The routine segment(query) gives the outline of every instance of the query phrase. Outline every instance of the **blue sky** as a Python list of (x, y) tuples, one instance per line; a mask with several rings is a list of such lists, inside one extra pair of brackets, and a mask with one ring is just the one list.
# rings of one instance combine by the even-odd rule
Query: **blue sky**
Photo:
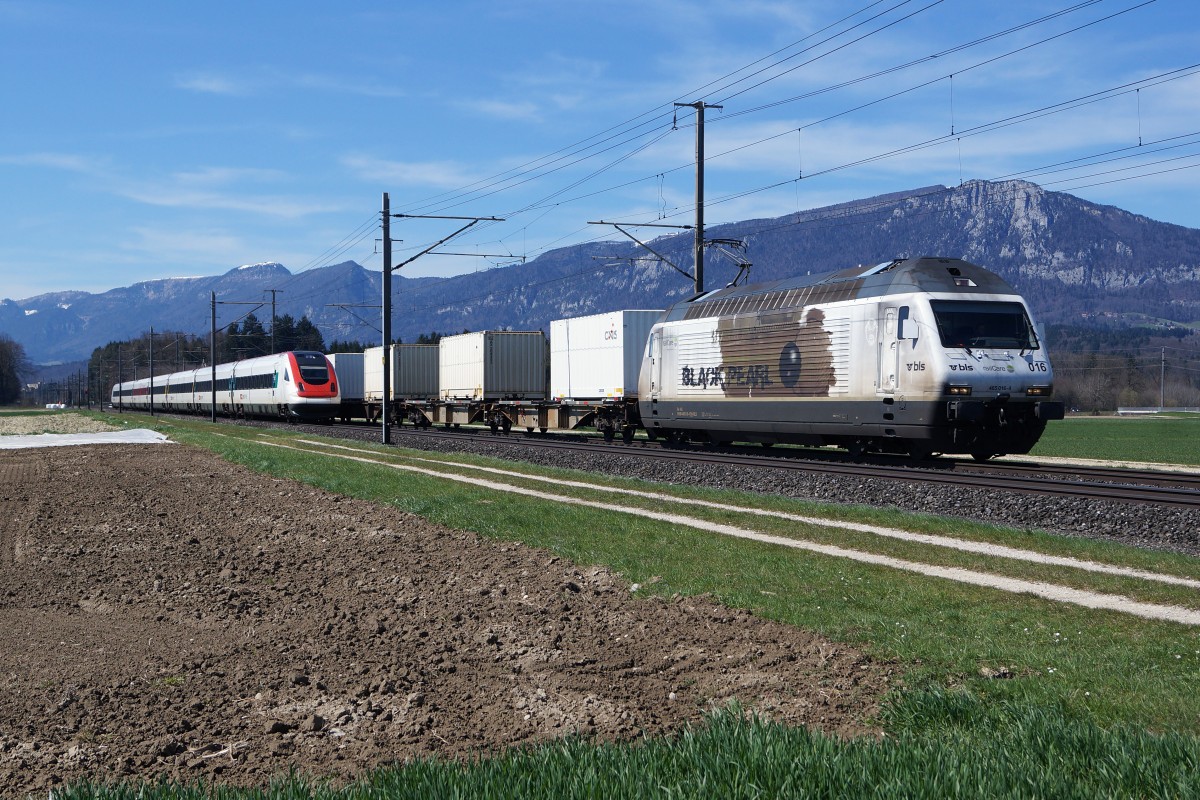
[[(392, 212), (505, 217), (505, 222), (477, 226), (445, 249), (482, 256), (425, 256), (403, 270), (411, 276), (489, 269), (569, 244), (620, 236), (590, 219), (689, 224), (694, 187), (694, 112), (671, 104), (700, 101), (723, 105), (706, 113), (706, 223), (775, 216), (846, 200), (962, 180), (1018, 177), (1174, 224), (1200, 228), (1200, 7), (1193, 0), (1025, 2), (1021, 0), (659, 1), (573, 3), (554, 0), (491, 2), (71, 2), (0, 0), (0, 297), (21, 298), (59, 290), (101, 291), (147, 279), (221, 273), (241, 264), (278, 260), (294, 272), (351, 259), (377, 270), (381, 193), (390, 193)], [(397, 263), (458, 227), (445, 220), (395, 220)]]

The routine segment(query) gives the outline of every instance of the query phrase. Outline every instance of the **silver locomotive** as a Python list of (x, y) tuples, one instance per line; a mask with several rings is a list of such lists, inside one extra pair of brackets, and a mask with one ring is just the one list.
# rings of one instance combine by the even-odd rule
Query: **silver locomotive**
[(1053, 370), (1024, 300), (1000, 277), (981, 267), (956, 259), (923, 257), (896, 260), (870, 267), (709, 292), (672, 306), (650, 332), (639, 380), (640, 419), (648, 434), (676, 442), (684, 439), (843, 446), (853, 453), (898, 452), (921, 458), (937, 453), (965, 453), (979, 459), (1029, 452), (1049, 421), (1063, 418), (1063, 404), (1052, 400)]

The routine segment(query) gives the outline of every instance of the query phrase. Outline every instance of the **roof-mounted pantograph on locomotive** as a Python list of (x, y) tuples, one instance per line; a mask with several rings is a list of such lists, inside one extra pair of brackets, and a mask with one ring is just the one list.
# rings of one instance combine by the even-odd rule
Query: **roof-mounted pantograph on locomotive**
[[(487, 424), (495, 431), (525, 427), (529, 432), (594, 427), (608, 438), (632, 440), (637, 429), (670, 445), (689, 441), (783, 443), (844, 447), (853, 453), (968, 454), (980, 459), (1029, 452), (1051, 420), (1063, 418), (1063, 405), (1052, 399), (1053, 371), (1024, 300), (1002, 279), (983, 268), (958, 259), (924, 257), (708, 292), (661, 311), (618, 311), (552, 322), (549, 360), (544, 336), (538, 331), (490, 331), (443, 338), (438, 346), (396, 345), (389, 349), (391, 421), (426, 425)], [(286, 417), (291, 419), (361, 416), (376, 420), (380, 411), (385, 349), (373, 347), (360, 357), (336, 357), (338, 369), (356, 372), (339, 376), (320, 353), (289, 353), (218, 366), (216, 404), (221, 413)], [(154, 378), (155, 407), (207, 412), (213, 403), (208, 368)], [(115, 386), (113, 404), (149, 405), (149, 380)], [(340, 406), (336, 384), (354, 388)]]

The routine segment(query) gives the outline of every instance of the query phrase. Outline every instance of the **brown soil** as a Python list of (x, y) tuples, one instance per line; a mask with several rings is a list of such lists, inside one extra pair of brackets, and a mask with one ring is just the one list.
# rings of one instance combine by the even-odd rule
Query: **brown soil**
[(252, 473), (200, 450), (179, 445), (62, 447), (0, 453), (0, 794), (39, 792), (68, 780), (199, 779), (258, 786), (291, 769), (315, 776), (353, 777), (388, 762), (432, 754), (452, 756), (553, 739), (575, 731), (610, 740), (669, 732), (734, 698), (777, 719), (844, 735), (863, 733), (888, 685), (890, 669), (816, 635), (722, 607), (706, 597), (665, 600), (636, 596), (622, 577), (602, 568), (576, 566), (547, 552), (442, 528), (401, 512)]

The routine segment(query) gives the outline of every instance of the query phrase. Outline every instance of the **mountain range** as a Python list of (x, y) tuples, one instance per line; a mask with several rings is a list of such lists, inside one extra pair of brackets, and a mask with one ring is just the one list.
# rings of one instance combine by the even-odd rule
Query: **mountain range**
[[(706, 237), (720, 242), (709, 248), (705, 263), (707, 289), (719, 288), (735, 278), (740, 260), (751, 261), (751, 283), (919, 255), (959, 257), (990, 268), (1011, 282), (1029, 301), (1039, 319), (1050, 324), (1200, 326), (1200, 230), (1168, 224), (1021, 181), (972, 181), (956, 187), (931, 186), (788, 215), (708, 227)], [(210, 326), (210, 293), (217, 293), (217, 325), (224, 328), (252, 310), (263, 321), (271, 319), (271, 289), (275, 289), (276, 314), (308, 317), (331, 340), (378, 341), (381, 274), (351, 261), (294, 274), (279, 263), (245, 265), (215, 276), (151, 280), (101, 293), (66, 291), (0, 302), (0, 330), (22, 344), (35, 364), (85, 360), (95, 347), (155, 330), (207, 334)], [(398, 271), (393, 280), (393, 332), (407, 342), (422, 333), (489, 329), (548, 330), (550, 320), (617, 309), (661, 308), (692, 295), (692, 281), (633, 241), (617, 240), (554, 249), (527, 263), (444, 278), (407, 278)], [(684, 271), (691, 272), (692, 233), (663, 236), (646, 244)]]

